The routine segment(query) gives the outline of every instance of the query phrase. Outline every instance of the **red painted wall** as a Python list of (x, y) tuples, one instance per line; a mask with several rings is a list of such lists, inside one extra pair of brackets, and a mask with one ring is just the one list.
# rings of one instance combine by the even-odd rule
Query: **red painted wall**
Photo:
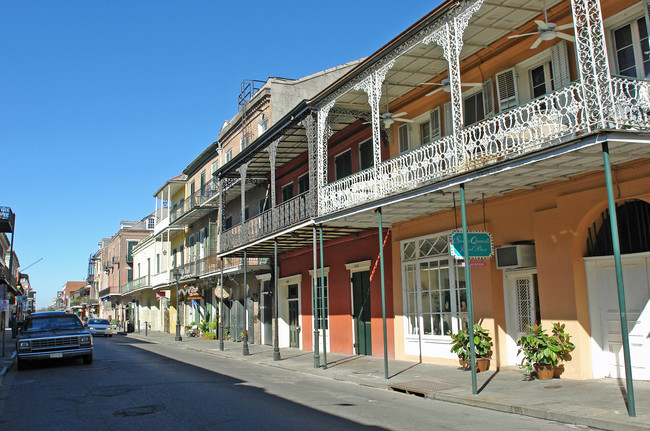
[[(331, 352), (354, 354), (351, 288), (351, 273), (346, 269), (345, 264), (371, 259), (370, 275), (371, 279), (371, 318), (372, 352), (373, 356), (383, 356), (383, 339), (380, 270), (378, 265), (379, 255), (379, 241), (376, 229), (360, 233), (356, 238), (352, 235), (329, 241), (324, 243), (324, 266), (329, 268), (329, 335)], [(313, 338), (312, 289), (309, 271), (313, 269), (313, 249), (309, 247), (279, 256), (280, 276), (285, 277), (302, 273), (301, 298), (302, 329), (301, 333), (304, 350), (311, 350)], [(385, 288), (386, 304), (388, 356), (394, 358), (394, 344), (392, 286), (392, 262), (390, 248), (390, 236), (384, 248)], [(388, 231), (384, 230), (384, 238)]]

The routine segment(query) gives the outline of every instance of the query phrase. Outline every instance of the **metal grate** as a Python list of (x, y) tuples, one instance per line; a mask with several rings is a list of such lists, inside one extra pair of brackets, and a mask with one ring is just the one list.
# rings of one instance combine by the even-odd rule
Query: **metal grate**
[(530, 280), (527, 278), (520, 278), (516, 280), (517, 301), (518, 313), (519, 317), (518, 324), (518, 328), (519, 332), (527, 332), (528, 330), (527, 325), (533, 325), (534, 323), (532, 317)]
[(74, 347), (79, 347), (79, 337), (58, 337), (56, 338), (48, 338), (32, 340), (32, 350), (39, 350), (55, 348)]

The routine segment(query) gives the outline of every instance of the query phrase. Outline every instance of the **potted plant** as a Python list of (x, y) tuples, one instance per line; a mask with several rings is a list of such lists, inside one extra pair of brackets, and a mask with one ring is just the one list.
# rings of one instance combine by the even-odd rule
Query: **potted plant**
[[(575, 349), (575, 345), (570, 341), (571, 337), (568, 333), (565, 332), (565, 324), (561, 324), (560, 322), (553, 323), (553, 328), (552, 332), (554, 337), (556, 337), (560, 347), (560, 351), (558, 351), (558, 355), (560, 359), (560, 362), (568, 362), (572, 359), (571, 352)], [(564, 370), (564, 365), (560, 363), (554, 368), (554, 377), (560, 377)]]
[[(489, 369), (491, 354), (492, 356), (492, 340), (487, 329), (482, 328), (479, 324), (474, 324), (473, 328), (474, 342), (474, 351), (476, 359), (476, 368), (478, 372)], [(450, 334), (452, 340), (451, 352), (457, 354), (460, 363), (463, 368), (470, 368), (470, 342), (469, 329), (467, 328), (457, 334)]]
[(554, 335), (548, 335), (541, 325), (527, 326), (532, 332), (523, 336), (516, 342), (519, 349), (518, 354), (523, 354), (523, 358), (520, 367), (530, 376), (534, 369), (539, 380), (548, 380), (554, 378), (554, 370), (558, 365), (561, 358), (562, 347), (558, 338)]

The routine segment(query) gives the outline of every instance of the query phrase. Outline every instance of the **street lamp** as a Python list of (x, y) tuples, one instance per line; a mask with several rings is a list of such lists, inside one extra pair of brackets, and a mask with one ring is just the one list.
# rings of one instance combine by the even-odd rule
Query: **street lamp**
[(182, 341), (181, 333), (180, 330), (181, 326), (180, 321), (179, 298), (179, 280), (182, 274), (181, 270), (177, 267), (173, 269), (172, 274), (176, 282), (176, 292), (177, 296), (176, 305), (176, 313), (177, 317), (176, 322), (176, 330), (175, 341)]

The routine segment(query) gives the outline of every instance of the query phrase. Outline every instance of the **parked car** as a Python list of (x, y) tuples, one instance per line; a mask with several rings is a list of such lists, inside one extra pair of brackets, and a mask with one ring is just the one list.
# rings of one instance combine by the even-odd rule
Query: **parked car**
[(102, 335), (112, 337), (114, 332), (113, 327), (107, 319), (89, 318), (87, 324), (87, 328), (90, 333), (94, 336), (98, 335)]
[(19, 370), (24, 369), (28, 361), (55, 358), (82, 358), (84, 364), (91, 364), (93, 360), (93, 341), (90, 332), (85, 329), (79, 317), (73, 314), (62, 312), (40, 312), (29, 315), (19, 326), (19, 333), (16, 340), (17, 366)]

